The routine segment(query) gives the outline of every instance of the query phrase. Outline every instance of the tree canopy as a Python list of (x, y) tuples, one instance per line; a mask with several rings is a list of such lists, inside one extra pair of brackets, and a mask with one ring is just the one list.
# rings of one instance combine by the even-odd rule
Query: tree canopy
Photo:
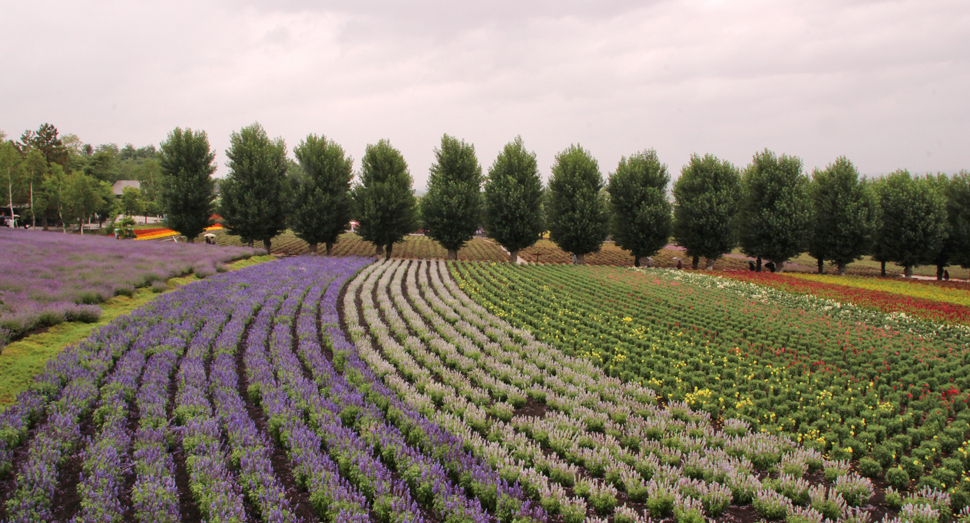
[(887, 176), (876, 185), (880, 209), (880, 221), (876, 234), (875, 254), (878, 260), (884, 262), (894, 262), (904, 267), (904, 272), (907, 277), (911, 276), (913, 267), (933, 262), (946, 237), (947, 225), (946, 197), (937, 183), (926, 178), (912, 177), (907, 170), (899, 170)]
[(681, 175), (673, 185), (674, 204), (672, 232), (676, 242), (686, 249), (686, 254), (692, 258), (693, 269), (698, 267), (699, 257), (706, 257), (708, 269), (712, 268), (717, 259), (737, 246), (737, 217), (741, 201), (741, 178), (739, 170), (728, 161), (723, 161), (710, 154), (701, 157), (694, 154), (687, 165), (682, 168)]
[[(215, 170), (213, 163), (216, 151), (211, 150), (206, 133), (189, 129), (176, 128), (168, 134), (167, 140), (161, 143), (157, 166), (161, 174), (157, 189), (158, 195), (167, 225), (187, 238), (190, 243), (206, 229), (214, 208), (214, 181), (211, 176)], [(150, 184), (147, 189), (152, 189)]]
[(580, 146), (574, 145), (556, 155), (549, 186), (547, 216), (551, 238), (560, 248), (575, 255), (577, 264), (585, 264), (585, 254), (598, 252), (608, 233), (608, 227), (605, 201), (601, 194), (603, 179), (596, 160)]
[(222, 205), (220, 213), (228, 233), (240, 236), (243, 242), (262, 241), (267, 252), (271, 252), (271, 239), (286, 229), (287, 205), (289, 198), (286, 176), (287, 169), (286, 146), (282, 138), (270, 139), (260, 123), (255, 123), (231, 134), (230, 147), (226, 152), (229, 174), (221, 184)]
[(874, 195), (868, 185), (860, 181), (858, 172), (853, 164), (843, 156), (822, 170), (815, 170), (809, 189), (813, 209), (808, 248), (809, 254), (818, 259), (819, 274), (826, 259), (838, 265), (839, 274), (844, 274), (848, 263), (855, 261), (870, 251), (876, 223), (877, 206)]
[(616, 170), (610, 177), (607, 185), (611, 212), (610, 229), (615, 244), (632, 252), (635, 266), (640, 266), (641, 257), (654, 255), (668, 243), (671, 230), (671, 205), (667, 197), (667, 186), (670, 180), (666, 165), (660, 162), (654, 149), (637, 153), (628, 158), (622, 157)]
[(367, 145), (362, 161), (359, 183), (353, 188), (352, 195), (359, 224), (358, 233), (364, 240), (372, 243), (376, 246), (378, 254), (383, 253), (388, 260), (391, 256), (393, 244), (402, 240), (404, 236), (416, 230), (417, 226), (416, 215), (417, 206), (412, 187), (413, 182), (407, 164), (399, 151), (391, 146), (388, 140), (384, 139), (375, 144)]
[(347, 156), (340, 145), (324, 136), (311, 134), (294, 149), (301, 173), (293, 182), (294, 198), (291, 223), (295, 234), (309, 244), (311, 253), (315, 254), (319, 243), (325, 243), (327, 256), (331, 254), (333, 244), (349, 225), (352, 202), (350, 191), (353, 174), (353, 159)]
[(534, 244), (545, 229), (542, 201), (543, 197), (543, 188), (537, 165), (535, 152), (526, 151), (521, 137), (517, 137), (512, 141), (506, 144), (490, 168), (484, 187), (484, 224), (488, 236), (496, 241), (510, 252), (510, 261), (516, 264), (519, 251)]
[(437, 241), (448, 250), (448, 259), (457, 260), (457, 251), (473, 237), (481, 222), (482, 205), (481, 188), (483, 180), (482, 171), (476, 156), (474, 146), (445, 134), (442, 138), (440, 148), (435, 149), (436, 160), (431, 166), (427, 192), (421, 200), (421, 216), (428, 236)]
[(767, 149), (753, 157), (742, 178), (743, 199), (739, 215), (740, 243), (743, 250), (750, 256), (773, 260), (781, 270), (785, 261), (803, 252), (806, 247), (811, 213), (810, 201), (807, 194), (808, 179), (802, 172), (802, 163), (799, 158), (787, 155), (777, 156)]

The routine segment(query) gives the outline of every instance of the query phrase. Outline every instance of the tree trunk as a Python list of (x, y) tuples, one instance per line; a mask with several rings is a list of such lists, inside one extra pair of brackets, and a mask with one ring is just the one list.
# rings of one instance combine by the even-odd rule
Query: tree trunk
[(30, 184), (30, 206), (31, 212), (32, 228), (36, 226), (36, 221), (34, 204), (33, 191), (33, 182), (31, 179)]
[(785, 262), (783, 261), (778, 261), (780, 262), (776, 262), (776, 271), (780, 273), (784, 272), (784, 266)]
[(585, 254), (580, 253), (582, 254), (576, 254), (576, 259), (575, 264), (578, 265), (585, 265)]
[(881, 263), (881, 277), (886, 277), (886, 263), (887, 262), (883, 261)]
[(937, 264), (937, 281), (942, 281), (943, 279), (944, 268), (945, 266), (941, 264)]
[(717, 258), (713, 257), (708, 257), (710, 258), (706, 258), (705, 270), (709, 270), (707, 271), (713, 270), (715, 264), (717, 260)]
[(60, 219), (62, 223), (62, 233), (67, 234), (66, 228), (66, 224), (63, 218), (63, 214), (61, 209), (59, 206), (58, 210), (58, 214)]
[(817, 273), (819, 274), (823, 274), (824, 270), (824, 264), (823, 259), (819, 258), (817, 260)]
[(79, 226), (79, 231), (81, 236), (83, 236), (83, 227), (84, 225), (83, 218), (79, 218), (78, 220)]
[(309, 249), (309, 253), (312, 255), (316, 255), (317, 253), (317, 243), (309, 243), (308, 245)]
[(385, 249), (385, 260), (390, 260), (392, 255), (393, 244), (388, 244)]
[(46, 211), (43, 217), (42, 218), (43, 231), (49, 231), (48, 218), (47, 220)]
[(271, 239), (265, 239), (263, 240), (265, 251), (266, 249), (266, 253), (268, 256), (271, 252)]
[(12, 203), (12, 179), (8, 183), (8, 194), (9, 202), (10, 218), (11, 222), (9, 222), (15, 226), (14, 217), (14, 209)]
[(325, 245), (326, 251), (326, 255), (331, 257), (332, 253), (333, 243), (331, 242), (326, 242)]
[(635, 255), (634, 256), (634, 267), (639, 267), (641, 266), (640, 257)]
[(908, 265), (904, 267), (904, 276), (907, 278), (911, 278), (913, 273), (913, 267), (910, 265)]
[(756, 272), (762, 272), (762, 259), (759, 255), (756, 260)]
[(692, 268), (693, 270), (697, 270), (699, 266), (699, 256), (693, 256), (692, 259)]
[(458, 252), (457, 250), (450, 249), (449, 248), (447, 252), (448, 260), (457, 260)]
[(844, 276), (846, 271), (846, 264), (843, 263), (838, 265), (838, 275), (840, 276)]
[(518, 256), (519, 251), (516, 249), (514, 250), (510, 250), (509, 253), (509, 259), (510, 263), (515, 264), (517, 264)]
[(194, 243), (195, 239), (196, 238), (191, 238), (187, 236), (187, 243)]
[(375, 256), (379, 258), (383, 256), (384, 256), (384, 249), (383, 245), (375, 245)]

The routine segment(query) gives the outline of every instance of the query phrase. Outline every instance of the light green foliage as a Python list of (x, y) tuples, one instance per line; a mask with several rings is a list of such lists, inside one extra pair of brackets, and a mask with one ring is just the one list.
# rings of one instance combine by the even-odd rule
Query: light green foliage
[(604, 185), (597, 161), (581, 146), (573, 145), (556, 156), (549, 187), (547, 217), (551, 239), (562, 249), (575, 255), (577, 264), (583, 264), (585, 254), (599, 251), (608, 231), (606, 204), (600, 193)]
[(844, 273), (846, 265), (859, 259), (870, 250), (876, 223), (877, 206), (874, 195), (868, 185), (860, 181), (858, 172), (853, 164), (843, 156), (822, 170), (816, 170), (809, 188), (813, 209), (809, 249), (810, 254), (820, 260), (829, 260), (838, 265), (840, 274)]
[(400, 152), (385, 139), (367, 146), (363, 159), (359, 183), (353, 188), (352, 195), (359, 224), (358, 234), (365, 240), (384, 250), (386, 257), (390, 258), (393, 244), (400, 241), (417, 228), (416, 214), (417, 206), (412, 187), (413, 182), (406, 163)]
[(332, 246), (349, 225), (352, 202), (350, 195), (351, 181), (353, 177), (353, 159), (346, 155), (339, 144), (322, 136), (311, 134), (294, 149), (294, 154), (299, 162), (298, 171), (302, 171), (293, 182), (294, 196), (292, 220), (292, 228), (297, 236), (309, 244), (311, 252), (315, 253), (317, 244), (325, 243), (327, 255), (331, 254)]
[(707, 258), (709, 266), (713, 266), (712, 261), (733, 249), (737, 244), (736, 221), (741, 201), (740, 172), (730, 162), (722, 161), (710, 154), (701, 157), (695, 154), (682, 170), (681, 175), (673, 185), (673, 193), (675, 200), (672, 230), (676, 242), (686, 249), (687, 255), (695, 259), (695, 269), (698, 256)]
[(481, 188), (483, 180), (482, 171), (475, 153), (474, 146), (445, 134), (442, 139), (440, 148), (435, 148), (436, 162), (431, 166), (427, 193), (421, 200), (421, 217), (430, 237), (444, 246), (449, 252), (449, 259), (457, 259), (457, 251), (472, 238), (480, 224), (482, 207)]
[(807, 244), (811, 212), (810, 202), (807, 192), (808, 179), (802, 172), (802, 163), (799, 158), (786, 155), (776, 156), (773, 152), (766, 150), (755, 155), (742, 177), (743, 198), (739, 218), (740, 244), (747, 255), (768, 259), (780, 264), (804, 251)]
[(132, 216), (142, 214), (144, 206), (141, 200), (141, 190), (129, 186), (124, 188), (122, 193), (120, 202), (122, 211), (125, 216)]
[(61, 212), (64, 220), (75, 220), (81, 228), (81, 234), (83, 234), (83, 223), (89, 219), (104, 202), (100, 182), (94, 178), (76, 170), (67, 176), (61, 188)]
[(255, 123), (231, 134), (231, 145), (227, 151), (229, 175), (221, 184), (222, 207), (220, 213), (229, 234), (239, 235), (244, 242), (262, 241), (267, 252), (270, 252), (272, 238), (286, 229), (286, 216), (289, 194), (286, 176), (287, 169), (286, 146), (282, 138), (270, 139), (260, 123)]
[(912, 267), (932, 262), (946, 237), (947, 230), (946, 197), (935, 182), (925, 178), (912, 177), (908, 171), (900, 170), (889, 175), (876, 185), (880, 208), (880, 221), (876, 235), (875, 254), (878, 260), (895, 262), (905, 267), (906, 276), (912, 275)]
[(526, 150), (520, 136), (505, 146), (490, 168), (487, 180), (484, 187), (485, 226), (488, 236), (496, 241), (510, 252), (510, 261), (515, 262), (518, 251), (533, 245), (544, 230), (542, 207), (543, 191), (535, 154)]
[(20, 172), (20, 168), (21, 158), (12, 142), (0, 142), (0, 181), (3, 185), (2, 189), (3, 195), (3, 200), (8, 208), (11, 218), (14, 213), (14, 205), (18, 205), (23, 202), (22, 179)]
[(628, 158), (622, 157), (616, 171), (610, 177), (607, 187), (609, 194), (609, 203), (612, 214), (610, 222), (613, 239), (617, 245), (632, 252), (636, 266), (640, 266), (639, 259), (644, 256), (652, 256), (667, 244), (671, 230), (671, 205), (667, 197), (666, 189), (670, 179), (666, 165), (660, 162), (654, 149), (637, 153)]
[(210, 148), (206, 132), (177, 128), (170, 132), (166, 141), (161, 144), (157, 167), (160, 175), (158, 183), (154, 181), (155, 162), (148, 164), (145, 172), (150, 179), (147, 190), (154, 190), (151, 184), (157, 183), (158, 196), (168, 227), (185, 236), (190, 242), (205, 230), (214, 207), (213, 198), (214, 180), (210, 177), (215, 170), (213, 163), (215, 154)]

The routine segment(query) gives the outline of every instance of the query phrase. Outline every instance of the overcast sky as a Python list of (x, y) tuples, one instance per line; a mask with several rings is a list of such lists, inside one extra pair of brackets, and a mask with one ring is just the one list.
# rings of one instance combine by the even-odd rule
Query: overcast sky
[(503, 145), (519, 134), (535, 153), (545, 179), (557, 153), (576, 142), (595, 155), (605, 178), (622, 156), (653, 147), (675, 178), (692, 153), (710, 153), (743, 167), (762, 148), (802, 157), (807, 173), (844, 154), (865, 174), (886, 173), (903, 167), (917, 173), (970, 169), (970, 3), (966, 1), (704, 0), (692, 1), (562, 0), (422, 1), (202, 1), (31, 2), (0, 0), (0, 129), (15, 137), (47, 121), (88, 143), (159, 144), (174, 127), (205, 129), (222, 165), (231, 132), (258, 120), (270, 135), (284, 138), (290, 150), (311, 132), (339, 142), (358, 164), (367, 144), (386, 138), (402, 152), (420, 189), (444, 132), (472, 143), (486, 172)]

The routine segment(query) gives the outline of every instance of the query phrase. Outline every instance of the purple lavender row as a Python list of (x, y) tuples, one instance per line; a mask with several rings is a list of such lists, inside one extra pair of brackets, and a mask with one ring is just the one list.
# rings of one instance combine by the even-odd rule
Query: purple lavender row
[(124, 334), (126, 329), (133, 328), (138, 323), (131, 318), (124, 318), (115, 321), (94, 331), (87, 339), (62, 351), (55, 359), (48, 363), (43, 372), (36, 377), (31, 389), (19, 394), (15, 403), (6, 409), (0, 417), (0, 476), (4, 476), (12, 470), (13, 451), (25, 441), (29, 430), (43, 415), (49, 403), (60, 395), (78, 368), (86, 367), (90, 369), (97, 385), (115, 360), (128, 349), (129, 339)]
[[(200, 322), (192, 313), (207, 297), (197, 288), (189, 288), (177, 294), (165, 297), (158, 302), (163, 306), (155, 308), (154, 314), (162, 319), (134, 339), (130, 350), (122, 356), (111, 377), (102, 388), (99, 404), (93, 415), (94, 420), (102, 429), (84, 451), (82, 477), (78, 487), (82, 509), (72, 520), (77, 523), (88, 522), (123, 521), (126, 509), (120, 498), (126, 473), (131, 467), (132, 436), (127, 430), (130, 404), (140, 389), (138, 385), (142, 371), (148, 361), (148, 378), (160, 370), (170, 369), (179, 356), (184, 353), (188, 338), (198, 329)], [(164, 504), (165, 497), (152, 492), (152, 501)], [(132, 492), (133, 501), (139, 499), (139, 493)], [(166, 370), (163, 375), (168, 376), (170, 370)]]
[(116, 370), (101, 388), (101, 396), (93, 416), (95, 423), (101, 427), (96, 436), (88, 441), (82, 454), (82, 468), (81, 479), (78, 485), (78, 493), (81, 500), (81, 511), (73, 518), (74, 522), (121, 522), (125, 511), (119, 496), (129, 464), (132, 437), (127, 430), (130, 401), (138, 387), (138, 381), (147, 360), (142, 352), (131, 350), (119, 360)]
[(412, 441), (427, 453), (436, 457), (440, 463), (451, 475), (462, 479), (462, 487), (473, 492), (487, 509), (502, 518), (517, 518), (521, 520), (545, 521), (548, 517), (543, 509), (531, 501), (518, 483), (511, 484), (485, 463), (464, 449), (462, 440), (431, 421), (399, 399), (396, 393), (387, 387), (359, 357), (356, 346), (347, 340), (346, 334), (335, 325), (340, 320), (335, 307), (339, 289), (330, 287), (321, 303), (320, 308), (321, 323), (328, 324), (325, 335), (335, 354), (345, 354), (347, 359), (345, 367), (361, 378), (354, 382), (366, 392), (368, 398), (388, 414), (388, 418)]
[[(168, 389), (172, 375), (180, 356), (188, 351), (188, 347), (179, 346), (178, 353), (167, 350), (154, 354), (149, 361), (136, 400), (140, 417), (138, 430), (135, 435), (134, 467), (137, 477), (131, 493), (132, 503), (136, 519), (143, 522), (176, 523), (180, 518), (178, 491), (175, 481), (175, 463), (169, 448), (173, 433), (168, 416)], [(227, 314), (217, 314), (213, 317), (208, 317), (191, 339), (188, 346), (210, 347), (227, 319)], [(197, 292), (205, 297), (204, 288), (186, 288), (185, 292)]]
[[(456, 444), (452, 449), (459, 452), (441, 454), (442, 448), (427, 447), (424, 452), (409, 444), (401, 431), (387, 422), (379, 408), (340, 376), (322, 355), (314, 315), (304, 307), (297, 322), (298, 351), (318, 382), (327, 390), (327, 396), (337, 407), (344, 423), (355, 424), (367, 445), (381, 449), (382, 457), (396, 469), (401, 470), (413, 493), (417, 493), (419, 501), (443, 517), (476, 520), (489, 519), (478, 499), (469, 499), (465, 493), (465, 485), (455, 485), (443, 463), (447, 462), (459, 472), (455, 476), (466, 478), (473, 491), (475, 484), (485, 500), (493, 500), (491, 507), (497, 516), (546, 518), (541, 509), (532, 511), (528, 502), (522, 503), (524, 495), (519, 489), (517, 498), (507, 495), (517, 493), (492, 471), (469, 455), (460, 450), (460, 442), (452, 438)], [(352, 273), (345, 271), (329, 286), (320, 306), (323, 322), (336, 320), (335, 304), (341, 286)], [(358, 376), (365, 376), (369, 371), (365, 364), (356, 366), (350, 361)], [(328, 330), (332, 338), (343, 338), (343, 332), (331, 326)], [(377, 394), (373, 398), (379, 403), (387, 404), (387, 400), (394, 397)], [(295, 362), (284, 360), (279, 368), (291, 368)], [(280, 350), (280, 357), (291, 356)], [(468, 468), (468, 464), (479, 464), (474, 468)], [(310, 299), (303, 303), (313, 303)], [(439, 429), (441, 435), (447, 434)], [(437, 456), (440, 460), (428, 456)]]
[(212, 405), (208, 397), (209, 383), (205, 363), (213, 351), (237, 345), (262, 296), (254, 291), (245, 302), (236, 302), (231, 297), (235, 286), (226, 285), (221, 288), (211, 290), (209, 306), (203, 309), (210, 320), (222, 327), (218, 335), (213, 337), (210, 329), (204, 328), (190, 343), (176, 376), (177, 387), (175, 413), (182, 437), (182, 446), (187, 456), (186, 462), (191, 489), (204, 518), (211, 522), (241, 522), (246, 520), (241, 489), (235, 477), (229, 469), (226, 454), (221, 445), (222, 437), (219, 420), (213, 416)]
[[(288, 395), (281, 388), (268, 362), (265, 348), (251, 344), (247, 348), (245, 356), (246, 369), (253, 399), (259, 402), (268, 419), (271, 434), (285, 450), (291, 463), (294, 477), (298, 485), (309, 493), (311, 504), (318, 515), (328, 521), (368, 521), (369, 504), (366, 497), (341, 475), (337, 464), (321, 451), (322, 445), (320, 437), (308, 428), (304, 420), (303, 411), (296, 408)], [(306, 398), (317, 392), (313, 382), (305, 382), (306, 388), (298, 397)], [(299, 372), (298, 367), (290, 367), (286, 372)], [(312, 291), (305, 299), (313, 299)]]
[(58, 474), (61, 462), (81, 443), (80, 424), (81, 417), (88, 413), (99, 395), (98, 387), (116, 361), (128, 348), (131, 332), (138, 332), (134, 323), (129, 324), (130, 329), (122, 329), (119, 322), (102, 328), (80, 343), (64, 351), (46, 367), (35, 383), (41, 394), (58, 397), (47, 406), (48, 418), (30, 445), (27, 458), (17, 475), (16, 489), (11, 498), (6, 501), (9, 521), (28, 521), (49, 520), (52, 515), (53, 496), (58, 483)]
[[(292, 322), (300, 303), (315, 298), (302, 294), (321, 279), (331, 277), (325, 269), (334, 261), (321, 261), (324, 270), (305, 273), (303, 278), (293, 282), (288, 298), (282, 304), (274, 320), (271, 344), (275, 367), (301, 392), (295, 397), (304, 399), (304, 405), (316, 419), (314, 441), (318, 446), (321, 439), (325, 442), (331, 457), (339, 463), (335, 470), (351, 480), (365, 495), (363, 500), (359, 494), (349, 499), (339, 491), (318, 489), (311, 493), (311, 500), (319, 514), (329, 519), (345, 519), (350, 516), (363, 516), (367, 513), (364, 505), (367, 501), (380, 520), (420, 522), (424, 520), (405, 483), (393, 480), (391, 472), (380, 461), (369, 446), (362, 442), (354, 431), (342, 427), (334, 405), (319, 401), (321, 397), (314, 383), (300, 373), (301, 363), (292, 353)], [(303, 414), (292, 407), (289, 397), (281, 391), (268, 362), (264, 345), (251, 343), (247, 348), (247, 358), (250, 378), (259, 383), (257, 390), (266, 392), (270, 400), (267, 404), (271, 423), (276, 426), (281, 418), (302, 421)], [(314, 297), (318, 299), (321, 292), (317, 289)], [(308, 435), (300, 430), (304, 440)], [(288, 425), (286, 440), (290, 438)]]
[[(222, 422), (228, 441), (233, 464), (240, 472), (240, 482), (247, 496), (259, 513), (264, 521), (278, 523), (297, 521), (286, 497), (284, 488), (275, 475), (269, 456), (269, 443), (249, 416), (238, 388), (238, 376), (234, 354), (221, 353), (216, 356), (210, 376), (217, 415)], [(280, 301), (279, 296), (269, 295), (263, 305), (249, 331), (247, 346), (265, 346), (267, 339), (267, 331)], [(278, 280), (272, 284), (280, 292)]]

